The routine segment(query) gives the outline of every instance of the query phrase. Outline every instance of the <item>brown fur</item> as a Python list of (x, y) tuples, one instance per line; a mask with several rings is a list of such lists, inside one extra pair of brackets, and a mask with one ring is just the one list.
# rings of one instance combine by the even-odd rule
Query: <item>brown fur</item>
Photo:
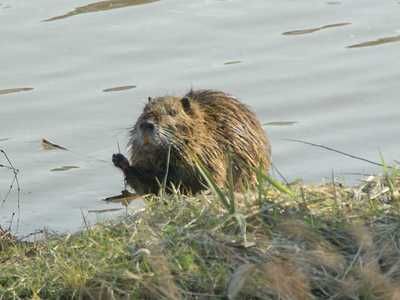
[[(130, 132), (130, 163), (129, 167), (120, 161), (114, 162), (117, 166), (124, 170), (127, 181), (138, 193), (155, 192), (159, 190), (158, 182), (162, 182), (167, 172), (167, 156), (170, 148), (170, 159), (168, 171), (168, 185), (181, 186), (182, 190), (195, 193), (204, 188), (203, 181), (196, 165), (198, 163), (208, 169), (219, 186), (226, 185), (228, 169), (232, 167), (233, 182), (235, 190), (254, 185), (256, 181), (255, 170), (261, 167), (262, 171), (267, 172), (270, 166), (270, 146), (266, 135), (260, 123), (253, 112), (235, 98), (220, 91), (204, 90), (190, 92), (183, 97), (166, 96), (154, 99), (150, 99), (143, 112)], [(155, 127), (151, 134), (145, 134), (151, 140), (150, 144), (143, 145), (144, 133), (139, 129), (147, 122), (151, 122)]]

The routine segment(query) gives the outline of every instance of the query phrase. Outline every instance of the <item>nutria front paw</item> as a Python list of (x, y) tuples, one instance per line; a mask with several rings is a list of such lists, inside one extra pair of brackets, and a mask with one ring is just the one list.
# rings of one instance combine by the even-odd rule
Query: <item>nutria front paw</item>
[(123, 170), (123, 171), (128, 170), (129, 166), (130, 166), (129, 163), (128, 159), (122, 154), (120, 153), (116, 153), (118, 154), (113, 154), (112, 159), (113, 164), (117, 167)]

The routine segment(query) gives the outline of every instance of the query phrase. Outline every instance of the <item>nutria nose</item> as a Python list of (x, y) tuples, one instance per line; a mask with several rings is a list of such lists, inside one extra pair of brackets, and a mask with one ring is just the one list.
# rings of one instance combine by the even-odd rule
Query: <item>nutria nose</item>
[(150, 121), (145, 121), (140, 124), (140, 126), (141, 130), (146, 131), (153, 131), (155, 126), (154, 127), (154, 123)]

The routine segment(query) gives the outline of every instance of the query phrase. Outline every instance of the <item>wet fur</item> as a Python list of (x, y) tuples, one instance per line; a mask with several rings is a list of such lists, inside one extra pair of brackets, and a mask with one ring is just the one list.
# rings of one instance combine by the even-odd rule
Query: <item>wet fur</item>
[[(254, 170), (261, 167), (265, 173), (269, 170), (270, 162), (270, 146), (263, 128), (253, 112), (233, 97), (219, 91), (206, 90), (190, 91), (185, 97), (166, 96), (149, 100), (143, 112), (130, 132), (129, 148), (130, 152), (130, 168), (125, 173), (127, 181), (138, 193), (157, 192), (159, 188), (159, 184), (166, 175), (168, 151), (170, 151), (170, 158), (168, 174), (168, 185), (174, 185), (184, 191), (195, 193), (204, 188), (203, 181), (195, 164), (199, 163), (209, 170), (218, 185), (223, 186), (226, 182), (229, 160), (232, 167), (235, 190), (239, 190), (245, 187), (254, 185), (256, 180)], [(158, 146), (144, 146), (139, 128), (140, 124), (149, 120), (153, 121), (155, 125), (155, 134), (153, 142)]]

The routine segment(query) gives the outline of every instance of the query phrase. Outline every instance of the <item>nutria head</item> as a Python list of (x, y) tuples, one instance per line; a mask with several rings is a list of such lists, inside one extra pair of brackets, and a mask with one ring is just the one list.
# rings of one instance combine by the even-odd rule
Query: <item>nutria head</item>
[(181, 97), (164, 96), (166, 97), (150, 98), (138, 120), (130, 132), (130, 141), (131, 159), (137, 158), (138, 153), (148, 153), (168, 151), (169, 147), (176, 152), (182, 153), (189, 139), (192, 135), (195, 122), (194, 120), (198, 114), (196, 103), (187, 97), (179, 98)]

